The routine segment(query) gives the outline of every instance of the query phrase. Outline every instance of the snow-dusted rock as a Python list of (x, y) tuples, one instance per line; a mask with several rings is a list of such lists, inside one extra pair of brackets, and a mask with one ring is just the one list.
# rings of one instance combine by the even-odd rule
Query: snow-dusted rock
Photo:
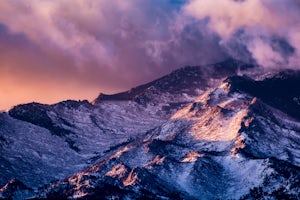
[(46, 105), (35, 103), (17, 106), (7, 113), (0, 113), (0, 174), (0, 183), (4, 184), (15, 177), (30, 187), (36, 189), (34, 197), (56, 199), (186, 199), (295, 199), (300, 198), (300, 141), (300, 108), (298, 100), (300, 96), (300, 72), (289, 71), (268, 75), (263, 79), (261, 73), (257, 80), (246, 76), (235, 76), (246, 71), (253, 66), (233, 60), (229, 60), (218, 64), (200, 67), (187, 67), (176, 71), (160, 79), (125, 92), (113, 95), (100, 94), (92, 103), (85, 101), (67, 101), (52, 105)]

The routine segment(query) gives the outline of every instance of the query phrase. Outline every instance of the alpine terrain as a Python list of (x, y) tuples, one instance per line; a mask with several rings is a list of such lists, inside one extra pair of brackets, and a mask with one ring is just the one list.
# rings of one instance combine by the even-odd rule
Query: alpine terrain
[(287, 70), (265, 73), (260, 66), (248, 64), (233, 59), (229, 59), (223, 62), (204, 66), (191, 66), (179, 69), (164, 77), (124, 92), (112, 95), (100, 94), (93, 102), (68, 100), (52, 105), (33, 103), (18, 105), (7, 112), (0, 113), (0, 198), (23, 199), (300, 199), (300, 71)]

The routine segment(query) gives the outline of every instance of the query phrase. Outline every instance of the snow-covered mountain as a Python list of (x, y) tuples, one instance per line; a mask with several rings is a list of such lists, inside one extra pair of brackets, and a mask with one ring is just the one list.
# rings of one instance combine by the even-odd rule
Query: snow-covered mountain
[[(129, 91), (113, 95), (100, 94), (92, 103), (87, 102), (67, 101), (52, 105), (34, 103), (16, 106), (8, 112), (0, 114), (0, 184), (4, 185), (0, 192), (3, 197), (23, 198), (33, 196), (37, 198), (60, 199), (218, 199), (255, 199), (259, 198), (272, 199), (300, 199), (300, 73), (296, 71), (286, 71), (258, 80), (240, 74), (248, 74), (256, 67), (232, 59), (212, 65), (197, 67), (186, 67), (150, 83), (134, 88)], [(9, 180), (17, 177), (19, 187), (8, 187), (15, 182)], [(13, 193), (5, 188), (16, 188)]]

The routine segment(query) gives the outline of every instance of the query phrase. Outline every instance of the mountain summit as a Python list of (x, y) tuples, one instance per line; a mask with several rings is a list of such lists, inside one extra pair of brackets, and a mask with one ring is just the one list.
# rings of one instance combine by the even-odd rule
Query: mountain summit
[[(26, 185), (25, 190), (35, 198), (50, 199), (260, 199), (299, 199), (300, 189), (300, 144), (299, 97), (300, 73), (296, 71), (286, 71), (277, 73), (262, 80), (247, 76), (247, 71), (259, 67), (232, 60), (211, 65), (183, 68), (152, 82), (115, 95), (100, 94), (92, 103), (85, 101), (66, 101), (51, 105), (33, 103), (16, 106), (7, 113), (0, 114), (0, 148), (1, 154), (0, 181), (4, 188), (11, 179), (16, 178), (20, 181), (19, 185)], [(11, 197), (19, 198), (10, 191)]]
[[(161, 102), (162, 100), (171, 101), (178, 102), (178, 100), (182, 99), (183, 94), (186, 95), (195, 96), (199, 95), (202, 91), (212, 87), (221, 79), (225, 77), (235, 75), (241, 72), (257, 67), (257, 66), (244, 63), (240, 61), (232, 59), (225, 60), (226, 61), (214, 64), (202, 66), (188, 66), (177, 70), (168, 75), (158, 79), (146, 84), (133, 88), (131, 90), (116, 94), (111, 95), (101, 94), (94, 101), (95, 104), (99, 103), (103, 101), (112, 100), (131, 100), (135, 101), (139, 103), (146, 103), (156, 101)], [(173, 96), (163, 100), (159, 94), (170, 94)], [(157, 94), (158, 93), (155, 97), (153, 95)]]

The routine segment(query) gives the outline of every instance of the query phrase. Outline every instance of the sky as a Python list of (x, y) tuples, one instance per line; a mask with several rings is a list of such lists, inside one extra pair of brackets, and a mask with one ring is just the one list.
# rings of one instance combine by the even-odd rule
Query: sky
[(81, 100), (85, 99), (92, 100), (97, 97), (100, 92), (109, 94), (126, 90), (160, 77), (178, 68), (190, 65), (200, 65), (218, 62), (230, 57), (248, 62), (256, 62), (267, 69), (290, 68), (300, 69), (300, 0), (143, 0), (32, 0), (28, 1), (20, 0), (0, 0), (0, 110), (6, 110), (17, 104), (30, 102), (53, 103), (68, 99)]

